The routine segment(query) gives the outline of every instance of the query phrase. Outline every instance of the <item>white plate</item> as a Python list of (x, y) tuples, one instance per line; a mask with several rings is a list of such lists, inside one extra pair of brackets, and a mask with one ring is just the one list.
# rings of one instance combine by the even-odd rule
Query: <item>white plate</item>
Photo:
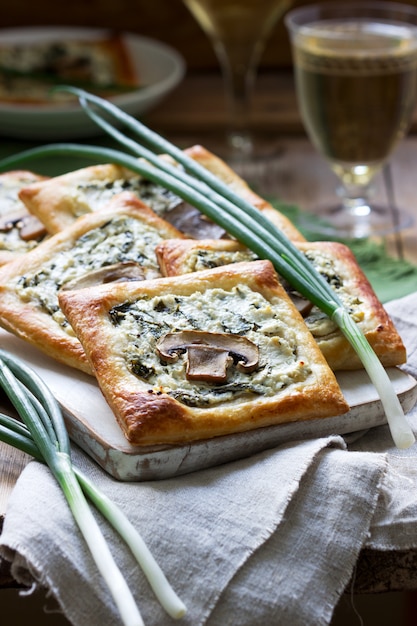
[[(277, 425), (182, 445), (140, 447), (131, 445), (127, 442), (94, 378), (55, 362), (22, 340), (0, 329), (0, 346), (24, 361), (37, 372), (49, 387), (63, 408), (70, 437), (75, 442), (110, 475), (119, 480), (126, 481), (157, 480), (180, 475), (249, 456), (287, 442), (328, 435), (353, 433), (385, 424), (386, 418), (376, 391), (363, 370), (338, 373), (337, 378), (350, 408), (348, 413), (337, 416)], [(417, 401), (417, 381), (397, 368), (388, 368), (388, 374), (405, 412), (410, 411)]]
[[(134, 67), (145, 86), (135, 91), (113, 97), (111, 100), (124, 111), (135, 116), (141, 115), (155, 106), (182, 80), (185, 72), (185, 65), (181, 56), (169, 46), (155, 40), (129, 33), (123, 33), (123, 38), (131, 56)], [(86, 116), (77, 103), (66, 105), (33, 105), (0, 103), (0, 134), (23, 139), (61, 140), (70, 138), (94, 136), (103, 132)], [(51, 40), (80, 39), (94, 39), (109, 32), (102, 29), (54, 27), (30, 27), (0, 30), (0, 45), (16, 43), (28, 43)]]

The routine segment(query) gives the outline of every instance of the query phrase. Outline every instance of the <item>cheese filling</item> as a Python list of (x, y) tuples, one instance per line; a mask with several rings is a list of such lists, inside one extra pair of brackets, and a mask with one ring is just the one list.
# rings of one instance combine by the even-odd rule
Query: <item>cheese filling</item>
[(28, 273), (18, 279), (16, 290), (23, 301), (33, 301), (48, 314), (72, 336), (73, 332), (58, 304), (58, 290), (69, 282), (76, 279), (90, 271), (126, 261), (134, 261), (144, 267), (158, 270), (158, 266), (154, 251), (156, 246), (161, 240), (161, 236), (158, 231), (136, 219), (123, 216), (115, 218), (101, 226), (86, 233), (66, 248), (59, 251), (48, 261), (42, 264), (42, 268), (33, 273)]
[[(361, 322), (365, 316), (364, 302), (355, 294), (351, 292), (347, 287), (340, 272), (337, 268), (337, 262), (325, 251), (311, 250), (304, 253), (314, 267), (326, 280), (335, 291), (355, 322)], [(252, 251), (223, 251), (199, 249), (195, 249), (188, 256), (181, 269), (182, 273), (189, 273), (202, 269), (213, 268), (230, 263), (234, 263), (244, 260), (253, 260), (257, 258)], [(309, 330), (315, 338), (325, 337), (340, 332), (336, 323), (317, 307), (313, 306), (310, 312), (304, 320)]]
[(134, 193), (149, 207), (158, 215), (162, 216), (183, 202), (182, 200), (172, 192), (156, 184), (146, 180), (139, 176), (132, 175), (130, 176), (126, 175), (126, 178), (114, 179), (116, 180), (107, 179), (84, 183), (80, 182), (77, 186), (76, 211), (75, 216), (79, 216), (84, 213), (101, 209), (104, 206), (116, 195), (126, 191)]
[(255, 260), (257, 258), (255, 254), (249, 250), (231, 251), (226, 251), (202, 250), (193, 250), (187, 257), (186, 261), (182, 269), (182, 273), (191, 273), (197, 271), (214, 268), (232, 263)]
[[(272, 396), (290, 385), (305, 381), (311, 373), (311, 368), (298, 354), (298, 340), (295, 331), (282, 320), (283, 305), (276, 301), (272, 304), (261, 295), (245, 285), (239, 285), (228, 291), (218, 288), (209, 289), (203, 292), (197, 291), (190, 295), (162, 295), (116, 306), (110, 312), (110, 318), (116, 332), (114, 343), (130, 371), (148, 384), (150, 393), (166, 393), (188, 406), (205, 407), (231, 402), (238, 397), (245, 396), (249, 399), (260, 396)], [(181, 354), (176, 361), (167, 363), (162, 361), (155, 350), (159, 339), (167, 333), (183, 330), (200, 330), (211, 332), (243, 335), (259, 347), (259, 367), (250, 374), (242, 372), (234, 367), (229, 368), (227, 382), (219, 384), (189, 381), (186, 377), (187, 354)]]
[[(363, 320), (365, 315), (364, 303), (356, 294), (351, 292), (345, 284), (342, 276), (337, 270), (335, 260), (330, 256), (324, 252), (316, 250), (306, 252), (306, 256), (317, 270), (327, 281), (337, 294), (340, 299), (354, 321), (359, 322)], [(309, 315), (305, 318), (305, 322), (312, 335), (316, 338), (326, 337), (334, 333), (339, 333), (340, 331), (336, 323), (332, 320), (322, 311), (318, 307), (314, 306)]]

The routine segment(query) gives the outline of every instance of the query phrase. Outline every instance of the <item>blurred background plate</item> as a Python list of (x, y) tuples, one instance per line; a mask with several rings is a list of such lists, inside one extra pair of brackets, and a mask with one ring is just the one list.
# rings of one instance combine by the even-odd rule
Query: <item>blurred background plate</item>
[[(179, 84), (185, 74), (185, 64), (181, 55), (169, 46), (155, 40), (130, 33), (123, 33), (122, 37), (127, 47), (135, 70), (140, 78), (141, 85), (139, 89), (110, 98), (112, 102), (131, 115), (140, 116), (154, 107), (173, 89)], [(41, 105), (25, 104), (10, 104), (0, 101), (0, 134), (5, 136), (31, 140), (59, 140), (92, 136), (103, 133), (86, 115), (80, 108), (78, 103), (59, 104), (47, 103)], [(76, 39), (96, 39), (103, 35), (109, 34), (108, 30), (100, 29), (64, 27), (29, 27), (27, 28), (13, 28), (0, 30), (0, 45)]]

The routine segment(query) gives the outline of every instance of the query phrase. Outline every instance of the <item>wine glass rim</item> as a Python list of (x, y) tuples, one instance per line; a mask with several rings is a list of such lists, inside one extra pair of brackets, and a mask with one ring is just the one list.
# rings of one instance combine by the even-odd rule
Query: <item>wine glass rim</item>
[(404, 22), (404, 24), (413, 24), (417, 26), (417, 7), (400, 3), (394, 2), (374, 0), (370, 0), (365, 2), (339, 2), (335, 4), (332, 2), (321, 2), (296, 8), (288, 12), (284, 19), (287, 28), (291, 32), (306, 28), (314, 21), (335, 19), (343, 17), (348, 18), (367, 18), (371, 17), (375, 18), (384, 19), (388, 21), (395, 18), (396, 22)]

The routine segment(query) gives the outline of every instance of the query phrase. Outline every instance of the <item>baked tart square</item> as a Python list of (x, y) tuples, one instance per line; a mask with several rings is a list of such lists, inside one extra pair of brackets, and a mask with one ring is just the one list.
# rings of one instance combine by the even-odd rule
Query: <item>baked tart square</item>
[(288, 422), (340, 415), (349, 408), (331, 370), (278, 279), (271, 262), (259, 260), (234, 264), (181, 276), (127, 283), (116, 283), (71, 291), (61, 291), (59, 295), (60, 306), (83, 346), (102, 391), (129, 442), (136, 445), (177, 444)]
[(164, 238), (181, 237), (181, 233), (156, 215), (133, 195), (126, 192), (114, 198), (106, 209), (80, 217), (69, 227), (45, 240), (34, 249), (17, 259), (0, 268), (0, 326), (34, 345), (45, 353), (63, 363), (90, 373), (90, 368), (81, 346), (61, 310), (58, 301), (58, 291), (70, 285), (74, 288), (84, 287), (89, 284), (119, 280), (140, 280), (161, 276), (154, 248)]
[[(295, 242), (296, 246), (303, 252), (318, 272), (326, 278), (363, 332), (384, 366), (388, 367), (403, 364), (406, 360), (406, 351), (402, 339), (351, 251), (346, 245), (336, 242), (321, 242)], [(165, 276), (179, 275), (208, 268), (257, 258), (252, 252), (237, 242), (230, 240), (213, 240), (197, 241), (185, 240), (167, 240), (158, 244), (156, 252), (161, 270)], [(288, 293), (303, 316), (305, 323), (333, 371), (361, 369), (363, 366), (355, 351), (334, 322), (328, 316), (297, 293), (286, 282), (282, 281)]]

